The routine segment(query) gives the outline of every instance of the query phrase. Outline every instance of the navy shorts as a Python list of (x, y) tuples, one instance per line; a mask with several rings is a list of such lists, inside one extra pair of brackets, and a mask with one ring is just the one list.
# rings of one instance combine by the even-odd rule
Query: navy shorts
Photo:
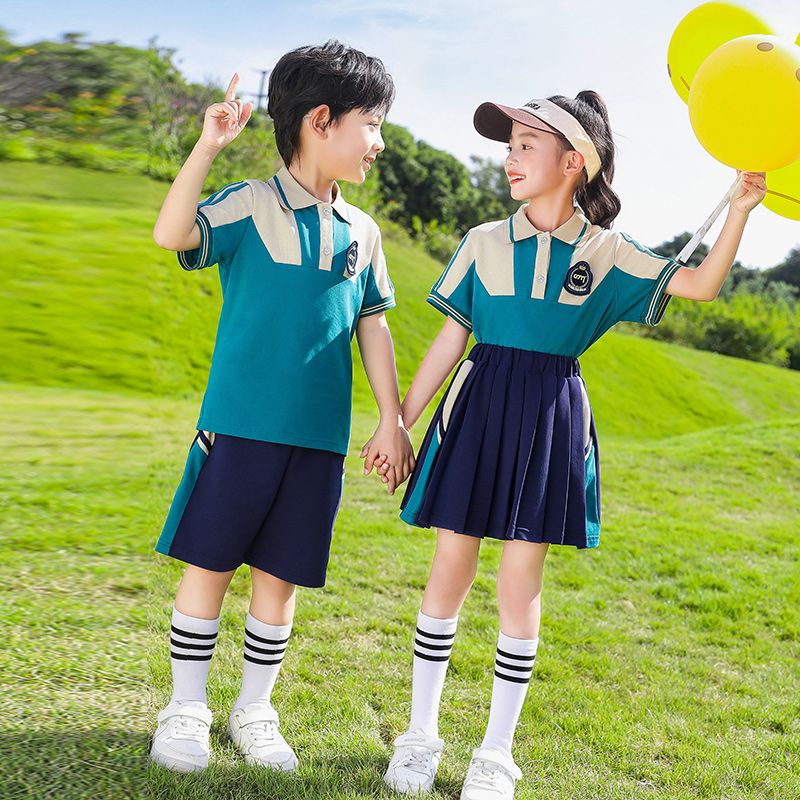
[(325, 582), (334, 522), (341, 500), (344, 478), (344, 455), (336, 452), (198, 431), (189, 451), (184, 473), (155, 549), (161, 553), (208, 570), (230, 571), (245, 563), (288, 582), (309, 587), (322, 587)]

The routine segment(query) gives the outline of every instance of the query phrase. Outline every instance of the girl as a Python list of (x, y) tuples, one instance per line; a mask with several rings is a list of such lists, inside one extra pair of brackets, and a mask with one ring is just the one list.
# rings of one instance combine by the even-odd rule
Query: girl
[[(499, 629), (490, 714), (483, 742), (474, 750), (461, 794), (462, 800), (511, 798), (521, 773), (511, 757), (512, 740), (537, 654), (543, 565), (550, 544), (589, 548), (600, 544), (599, 450), (594, 420), (577, 358), (619, 320), (657, 326), (672, 295), (709, 302), (716, 297), (730, 269), (750, 210), (762, 200), (766, 190), (763, 173), (745, 173), (717, 242), (699, 267), (691, 269), (645, 248), (626, 235), (609, 230), (622, 205), (610, 185), (614, 174), (614, 148), (605, 104), (594, 91), (583, 91), (574, 99), (558, 96), (529, 102), (518, 108), (483, 102), (473, 117), (480, 134), (508, 144), (505, 166), (513, 199), (527, 202), (509, 218), (480, 225), (468, 231), (427, 300), (448, 317), (420, 367), (402, 404), (404, 425), (410, 430), (464, 353), (471, 330), (477, 342), (458, 367), (424, 437), (401, 507), (401, 518), (413, 526), (438, 528), (436, 550), (417, 623), (413, 663), (411, 717), (408, 732), (398, 737), (384, 781), (403, 794), (427, 791), (433, 784), (443, 746), (437, 721), (440, 698), (460, 610), (475, 576), (482, 537), (504, 541), (497, 581)], [(376, 463), (385, 483), (391, 464), (383, 457)]]

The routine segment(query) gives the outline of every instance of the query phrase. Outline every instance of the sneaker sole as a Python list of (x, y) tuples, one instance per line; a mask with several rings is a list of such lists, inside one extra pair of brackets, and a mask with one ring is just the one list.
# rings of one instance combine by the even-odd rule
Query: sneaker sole
[(420, 787), (412, 787), (408, 784), (400, 785), (393, 783), (384, 775), (383, 782), (384, 784), (395, 792), (408, 796), (418, 796), (428, 794), (432, 792), (433, 786), (428, 788)]
[(248, 755), (249, 756), (244, 756), (245, 763), (251, 766), (256, 766), (283, 772), (290, 773), (294, 772), (297, 767), (297, 761), (293, 759), (281, 762), (265, 762)]
[(203, 764), (190, 761), (186, 761), (171, 757), (151, 749), (150, 754), (151, 760), (157, 765), (170, 770), (183, 773), (204, 771), (207, 767), (208, 763)]

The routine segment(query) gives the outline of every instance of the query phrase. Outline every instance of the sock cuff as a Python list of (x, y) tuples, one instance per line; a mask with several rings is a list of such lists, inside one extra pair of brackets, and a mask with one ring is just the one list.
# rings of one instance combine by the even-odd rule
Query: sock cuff
[(535, 656), (538, 649), (539, 638), (531, 639), (521, 639), (508, 636), (501, 631), (499, 631), (497, 649), (516, 655), (525, 656)]
[(171, 622), (174, 627), (194, 633), (203, 634), (215, 634), (219, 631), (220, 617), (213, 619), (208, 619), (193, 617), (182, 613), (177, 608), (173, 607)]
[(249, 610), (246, 615), (245, 626), (246, 630), (259, 637), (277, 641), (289, 638), (293, 625), (291, 622), (285, 625), (277, 625), (261, 621), (251, 614)]
[(440, 635), (454, 635), (457, 629), (458, 615), (452, 618), (446, 619), (432, 617), (419, 610), (417, 620), (417, 627), (422, 631), (429, 634)]

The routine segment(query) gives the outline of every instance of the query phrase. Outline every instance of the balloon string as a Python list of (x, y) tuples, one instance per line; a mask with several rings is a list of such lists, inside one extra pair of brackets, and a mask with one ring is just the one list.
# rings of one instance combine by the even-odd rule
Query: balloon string
[(691, 238), (677, 256), (677, 260), (684, 265), (692, 255), (710, 228), (737, 192), (741, 184), (742, 175), (740, 172), (720, 202), (709, 217)]

